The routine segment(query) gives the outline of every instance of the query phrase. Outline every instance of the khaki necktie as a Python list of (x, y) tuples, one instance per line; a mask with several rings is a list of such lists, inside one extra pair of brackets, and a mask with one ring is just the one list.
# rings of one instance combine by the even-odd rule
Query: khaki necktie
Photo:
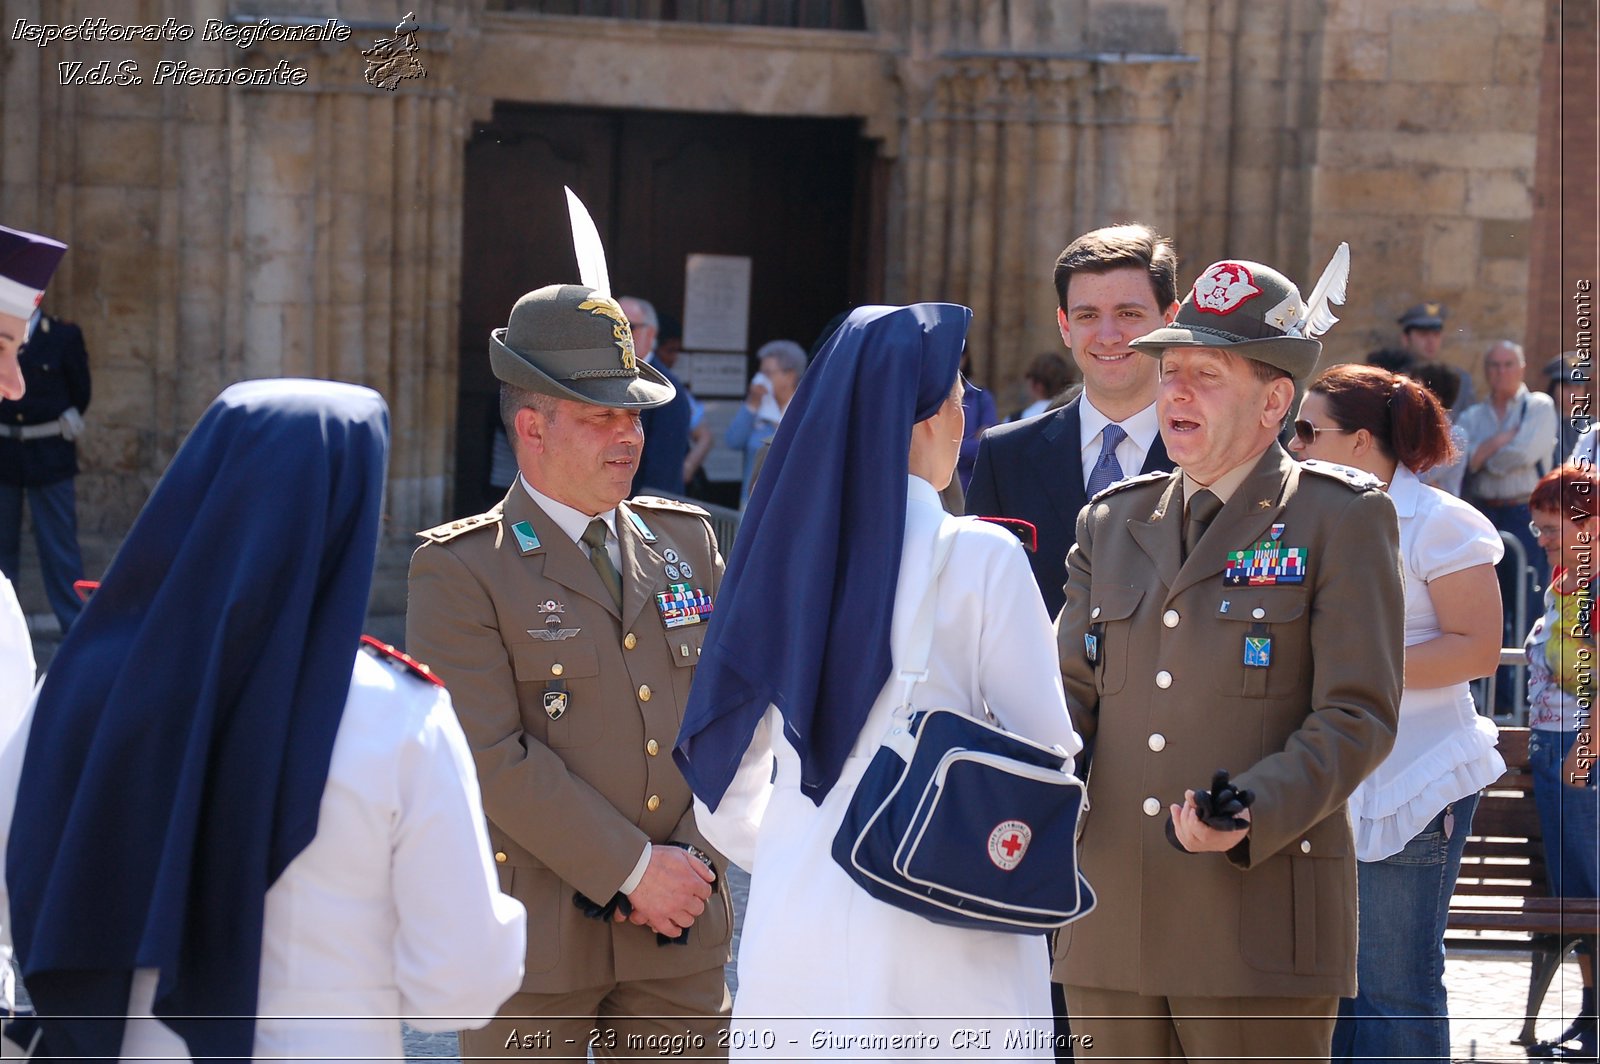
[(1213, 493), (1207, 489), (1200, 489), (1188, 502), (1184, 535), (1184, 557), (1187, 558), (1194, 550), (1211, 522), (1223, 506), (1223, 502)]
[(608, 528), (601, 518), (596, 517), (590, 524), (581, 538), (582, 542), (590, 548), (590, 560), (602, 583), (613, 599), (619, 614), (622, 608), (622, 589), (620, 575), (610, 558), (606, 546)]

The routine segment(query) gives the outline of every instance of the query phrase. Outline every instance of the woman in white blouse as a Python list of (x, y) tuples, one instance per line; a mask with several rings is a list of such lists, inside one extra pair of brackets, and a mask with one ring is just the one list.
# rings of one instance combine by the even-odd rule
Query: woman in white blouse
[(1416, 381), (1376, 367), (1342, 364), (1323, 373), (1309, 386), (1290, 447), (1304, 458), (1338, 463), (1371, 473), (1385, 483), (1397, 510), (1406, 594), (1404, 689), (1395, 748), (1379, 767), (1349, 799), (1359, 862), (1358, 997), (1344, 1000), (1333, 1044), (1333, 1059), (1364, 1060), (1393, 1057), (1448, 1060), (1450, 1047), (1442, 946), (1448, 907), (1480, 790), (1503, 773), (1493, 721), (1477, 714), (1467, 682), (1492, 673), (1498, 661), (1502, 614), (1494, 566), (1503, 553), (1502, 541), (1487, 519), (1465, 502), (1419, 481), (1418, 474), (1453, 457), (1448, 416), (1436, 398)]

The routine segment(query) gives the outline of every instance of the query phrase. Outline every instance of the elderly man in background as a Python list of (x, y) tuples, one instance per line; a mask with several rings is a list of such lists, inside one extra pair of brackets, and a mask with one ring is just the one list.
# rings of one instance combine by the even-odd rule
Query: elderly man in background
[[(1524, 382), (1526, 363), (1522, 346), (1507, 339), (1493, 343), (1483, 357), (1488, 397), (1462, 411), (1457, 422), (1468, 436), (1466, 497), (1478, 507), (1497, 529), (1514, 537), (1523, 547), (1526, 559), (1518, 559), (1510, 551), (1498, 567), (1505, 610), (1505, 646), (1519, 645), (1528, 632), (1529, 616), (1548, 577), (1547, 556), (1530, 529), (1531, 513), (1527, 498), (1550, 464), (1557, 437), (1557, 414), (1551, 396), (1529, 390)], [(1496, 710), (1509, 710), (1514, 680), (1509, 667), (1497, 672)], [(1524, 595), (1522, 611), (1516, 607), (1519, 586)]]
[(690, 446), (693, 412), (688, 393), (668, 367), (656, 357), (656, 345), (659, 333), (659, 318), (653, 303), (639, 297), (621, 296), (617, 300), (630, 325), (638, 358), (661, 374), (676, 390), (671, 402), (641, 411), (641, 420), (644, 442), (632, 488), (632, 493), (664, 492), (681, 496), (685, 487), (684, 469)]

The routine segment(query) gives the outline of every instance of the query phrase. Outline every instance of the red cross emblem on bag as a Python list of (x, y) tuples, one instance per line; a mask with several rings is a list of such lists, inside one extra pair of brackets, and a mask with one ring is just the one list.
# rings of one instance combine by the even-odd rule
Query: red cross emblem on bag
[(1027, 824), (1016, 820), (1008, 820), (999, 824), (991, 831), (988, 842), (989, 857), (996, 866), (1005, 871), (1014, 870), (1021, 862), (1028, 848), (1032, 832)]

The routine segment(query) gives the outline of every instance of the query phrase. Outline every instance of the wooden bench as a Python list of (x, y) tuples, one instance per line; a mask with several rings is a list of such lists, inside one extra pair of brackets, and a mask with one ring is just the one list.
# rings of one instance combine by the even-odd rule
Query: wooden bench
[[(1531, 952), (1533, 964), (1523, 1025), (1515, 1044), (1533, 1045), (1535, 1023), (1547, 989), (1565, 957), (1584, 938), (1600, 933), (1600, 901), (1550, 897), (1532, 778), (1528, 765), (1528, 728), (1500, 728), (1498, 745), (1508, 771), (1484, 793), (1466, 843), (1460, 873), (1449, 911), (1446, 947)], [(1517, 938), (1465, 936), (1467, 932), (1514, 932)]]

